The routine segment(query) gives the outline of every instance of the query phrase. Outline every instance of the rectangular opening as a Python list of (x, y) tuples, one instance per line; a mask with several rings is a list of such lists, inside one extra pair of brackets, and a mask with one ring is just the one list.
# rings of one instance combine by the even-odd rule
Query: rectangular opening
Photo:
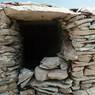
[(42, 22), (44, 23), (38, 22), (32, 22), (18, 21), (20, 31), (19, 29), (19, 31), (22, 37), (23, 53), (23, 57), (24, 61), (23, 62), (23, 66), (29, 69), (33, 69), (38, 65), (39, 65), (41, 60), (45, 57), (53, 57), (57, 56), (57, 54), (60, 50), (61, 44), (60, 33), (58, 25), (56, 22)]

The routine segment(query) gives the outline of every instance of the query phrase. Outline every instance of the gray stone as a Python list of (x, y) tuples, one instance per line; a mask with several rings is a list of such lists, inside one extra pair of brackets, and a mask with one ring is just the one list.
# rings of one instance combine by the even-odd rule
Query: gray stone
[(83, 70), (84, 68), (84, 66), (77, 66), (73, 67), (72, 65), (72, 71), (74, 72), (78, 72)]
[(49, 70), (46, 70), (39, 67), (37, 67), (36, 66), (35, 71), (34, 75), (35, 73), (35, 78), (39, 81), (44, 81), (48, 79), (48, 76)]
[[(88, 95), (88, 93), (84, 90), (79, 90), (72, 93), (75, 95)], [(94, 95), (94, 94), (93, 93), (93, 95)]]
[(66, 93), (61, 95), (69, 95), (69, 93), (72, 93), (72, 89), (70, 88), (67, 88), (63, 89), (59, 89), (59, 92)]
[(81, 85), (81, 89), (85, 89), (84, 90), (88, 88), (91, 88), (92, 86), (92, 84), (90, 83), (86, 84), (88, 83), (82, 83)]
[(35, 81), (31, 81), (31, 86), (34, 87), (40, 87), (38, 88), (43, 87), (43, 88), (46, 87), (56, 87), (66, 89), (64, 88), (69, 88), (70, 86), (71, 85), (67, 85), (63, 83), (60, 81), (55, 80), (51, 81), (52, 80), (42, 82), (34, 80)]
[(95, 87), (93, 87), (88, 89), (87, 88), (88, 95), (95, 95)]
[(48, 74), (48, 78), (51, 79), (55, 79), (60, 80), (64, 79), (68, 77), (67, 71), (66, 70), (54, 69), (56, 70), (51, 70)]
[(20, 95), (35, 95), (35, 91), (31, 89), (27, 89), (29, 90), (20, 91)]
[(83, 24), (86, 23), (88, 23), (94, 20), (90, 18), (88, 19), (84, 19), (76, 21), (72, 23), (70, 23), (67, 25), (67, 29), (73, 28)]
[(95, 75), (95, 69), (87, 69), (87, 67), (84, 71), (84, 75), (88, 76), (91, 75)]
[(72, 72), (74, 71), (71, 72), (71, 73), (73, 77), (79, 78), (83, 77), (83, 70), (79, 71)]
[(92, 56), (93, 55), (79, 55), (78, 58), (79, 61), (83, 62), (87, 62), (87, 63), (91, 60)]
[(85, 15), (81, 14), (77, 14), (79, 15), (76, 15), (73, 17), (68, 21), (69, 23), (72, 22), (73, 23), (75, 21), (80, 20), (85, 18)]
[(60, 63), (60, 58), (58, 57), (46, 57), (42, 59), (40, 67), (46, 69), (52, 69), (57, 68), (58, 65), (59, 67)]
[(95, 31), (95, 21), (90, 25), (89, 29), (94, 29)]
[(25, 68), (21, 70), (18, 78), (19, 78), (18, 83), (18, 85), (21, 85), (21, 88), (24, 88), (31, 79), (33, 75), (33, 72)]
[(67, 63), (62, 59), (60, 59), (61, 64), (60, 65), (61, 70), (67, 70), (68, 68), (68, 63)]

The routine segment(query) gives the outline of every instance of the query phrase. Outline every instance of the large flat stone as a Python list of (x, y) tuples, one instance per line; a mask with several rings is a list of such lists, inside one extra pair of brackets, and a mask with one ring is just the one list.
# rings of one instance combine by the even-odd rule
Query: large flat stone
[(53, 69), (57, 68), (60, 64), (60, 58), (58, 57), (46, 57), (42, 59), (40, 67), (46, 69)]
[(60, 80), (64, 79), (68, 77), (67, 71), (66, 70), (54, 69), (56, 70), (51, 70), (48, 74), (49, 79), (55, 79)]

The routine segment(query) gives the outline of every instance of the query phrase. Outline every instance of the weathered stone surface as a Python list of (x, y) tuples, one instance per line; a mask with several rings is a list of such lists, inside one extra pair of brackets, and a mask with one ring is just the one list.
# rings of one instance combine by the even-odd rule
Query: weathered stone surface
[(80, 89), (80, 85), (78, 84), (73, 84), (72, 88), (71, 86), (72, 90), (76, 90), (75, 91)]
[[(77, 60), (78, 58), (77, 54), (72, 44), (71, 45), (71, 41), (69, 41), (66, 37), (63, 43), (63, 45), (61, 51), (61, 52), (66, 60)], [(66, 41), (66, 39), (67, 39), (67, 40)]]
[(80, 20), (85, 18), (86, 16), (82, 14), (78, 14), (80, 15), (76, 15), (69, 19), (68, 22), (68, 23), (72, 22), (73, 23), (75, 21)]
[(55, 80), (51, 81), (52, 80), (42, 82), (34, 80), (35, 81), (31, 81), (31, 86), (33, 87), (37, 87), (41, 88), (42, 86), (42, 88), (47, 87), (56, 87), (66, 89), (64, 88), (68, 88), (72, 85), (70, 84), (66, 84), (60, 81)]
[(58, 65), (59, 67), (60, 63), (60, 58), (56, 57), (44, 57), (46, 58), (42, 59), (40, 67), (46, 69), (53, 69), (57, 68)]
[(84, 51), (80, 52), (82, 51), (77, 51), (77, 54), (80, 55), (86, 55), (84, 54), (90, 55), (91, 54), (95, 54), (95, 51)]
[(38, 88), (35, 87), (36, 90), (40, 92), (45, 93), (50, 95), (54, 95), (52, 94), (56, 95), (57, 92), (58, 94), (58, 88), (54, 87), (50, 87)]
[(93, 64), (86, 67), (86, 68), (91, 70), (95, 70), (95, 64)]
[(84, 30), (86, 31), (81, 30), (79, 31), (74, 31), (70, 34), (73, 36), (79, 36), (92, 35), (93, 34), (94, 36), (95, 32), (94, 30)]
[(27, 89), (29, 90), (20, 91), (20, 95), (35, 95), (35, 91), (31, 89)]
[(88, 95), (95, 95), (95, 87), (93, 87), (88, 89), (87, 88)]
[(83, 70), (85, 68), (82, 66), (74, 66), (76, 67), (72, 67), (72, 71), (75, 72), (79, 72)]
[(33, 72), (27, 69), (23, 68), (20, 72), (19, 76), (18, 79), (19, 77), (18, 81), (18, 85), (22, 86), (20, 87), (23, 88), (27, 85), (27, 83), (32, 79), (33, 73)]
[(85, 69), (84, 74), (85, 75), (90, 75), (88, 76), (92, 75), (95, 75), (95, 68), (94, 70), (90, 69)]
[(95, 76), (83, 76), (76, 78), (77, 77), (73, 77), (73, 80), (80, 81), (84, 81), (91, 80), (95, 79)]
[(78, 58), (79, 61), (83, 62), (87, 62), (88, 63), (91, 59), (92, 55), (79, 55)]
[(89, 84), (95, 83), (95, 79), (89, 79), (91, 80), (82, 81), (83, 84), (88, 84), (91, 83)]
[(35, 70), (35, 78), (39, 81), (43, 81), (48, 79), (48, 74), (49, 70), (46, 70), (39, 67), (36, 67)]
[(83, 70), (78, 71), (72, 72), (72, 76), (77, 78), (81, 78), (83, 75)]
[(61, 62), (60, 66), (61, 70), (66, 70), (67, 72), (68, 67), (68, 63), (67, 63), (62, 59), (60, 59), (60, 64)]
[[(72, 93), (75, 95), (88, 95), (88, 93), (84, 90), (79, 90)], [(94, 95), (94, 94), (93, 93), (93, 95)]]
[(91, 88), (92, 86), (92, 84), (90, 83), (86, 84), (81, 84), (81, 89), (85, 89), (84, 90), (88, 88)]
[(51, 70), (48, 74), (48, 78), (51, 79), (56, 79), (60, 80), (64, 79), (68, 77), (67, 71), (66, 70), (54, 69), (56, 70)]
[(70, 79), (67, 79), (60, 81), (64, 84), (64, 88), (68, 88), (72, 87), (73, 82), (74, 81)]
[(63, 89), (59, 89), (60, 92), (65, 93), (61, 95), (70, 95), (67, 93), (72, 93), (72, 89), (70, 88), (67, 88)]
[(84, 44), (74, 40), (72, 40), (72, 44), (74, 47), (75, 48), (79, 48), (84, 46)]
[(85, 62), (81, 62), (75, 61), (77, 62), (73, 62), (75, 63), (71, 65), (74, 67), (77, 66), (85, 66), (94, 65), (95, 63), (95, 62), (87, 62), (89, 63)]
[(94, 29), (95, 31), (95, 21), (92, 21), (94, 22), (90, 25), (89, 29), (93, 30)]
[(94, 20), (95, 19), (90, 19), (92, 18), (88, 19), (84, 19), (76, 21), (72, 23), (70, 23), (67, 25), (67, 29), (73, 28), (82, 24), (87, 23), (88, 23)]

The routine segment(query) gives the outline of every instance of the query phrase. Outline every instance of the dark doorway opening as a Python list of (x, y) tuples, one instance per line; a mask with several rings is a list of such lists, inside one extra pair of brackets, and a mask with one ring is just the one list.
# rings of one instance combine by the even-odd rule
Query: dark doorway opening
[(18, 24), (19, 22), (20, 33), (23, 39), (22, 38), (23, 50), (23, 57), (24, 61), (23, 62), (23, 66), (29, 69), (33, 69), (38, 65), (39, 65), (41, 60), (45, 57), (52, 57), (57, 56), (57, 54), (60, 50), (61, 44), (60, 44), (61, 42), (60, 37), (60, 33), (58, 25), (56, 22), (38, 23), (28, 22), (23, 22), (19, 21)]

